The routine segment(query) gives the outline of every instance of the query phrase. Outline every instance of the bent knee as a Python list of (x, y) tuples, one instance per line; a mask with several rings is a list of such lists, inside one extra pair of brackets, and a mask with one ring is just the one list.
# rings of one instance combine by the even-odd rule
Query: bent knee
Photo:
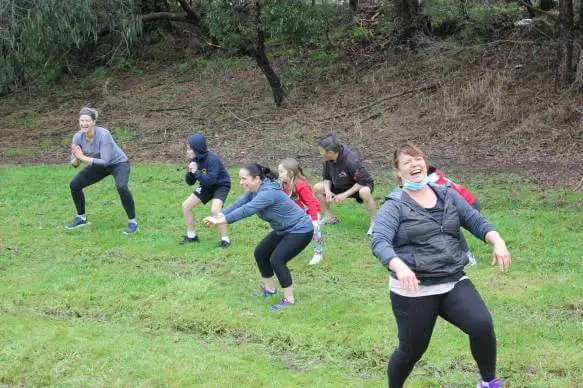
[(372, 199), (372, 193), (371, 188), (367, 186), (364, 186), (359, 189), (359, 194), (361, 198), (365, 200), (368, 199)]
[(118, 192), (121, 193), (129, 192), (129, 188), (128, 185), (117, 185), (116, 187)]
[(83, 186), (82, 186), (74, 181), (71, 181), (69, 185), (71, 191), (78, 191), (82, 190)]
[(492, 335), (494, 332), (493, 322), (491, 317), (488, 314), (488, 316), (480, 318), (475, 319), (467, 328), (467, 334), (474, 336), (483, 336)]
[(188, 211), (192, 210), (194, 206), (194, 205), (191, 201), (187, 200), (186, 200), (182, 203), (181, 207), (183, 210)]
[(318, 194), (320, 194), (324, 192), (324, 182), (317, 182), (313, 187), (314, 191)]

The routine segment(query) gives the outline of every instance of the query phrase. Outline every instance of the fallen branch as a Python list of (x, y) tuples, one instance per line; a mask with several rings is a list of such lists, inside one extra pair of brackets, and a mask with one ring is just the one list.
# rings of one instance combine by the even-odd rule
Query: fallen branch
[(416, 89), (412, 89), (399, 93), (385, 96), (372, 102), (368, 104), (350, 111), (339, 114), (321, 119), (320, 122), (334, 119), (342, 117), (349, 115), (355, 114), (368, 109), (378, 104), (388, 100), (410, 94), (418, 93), (423, 92), (429, 90), (437, 89), (438, 84), (434, 84)]
[(185, 107), (182, 107), (166, 108), (151, 109), (147, 109), (147, 111), (152, 112), (158, 112), (169, 111), (184, 110), (192, 108), (188, 106)]

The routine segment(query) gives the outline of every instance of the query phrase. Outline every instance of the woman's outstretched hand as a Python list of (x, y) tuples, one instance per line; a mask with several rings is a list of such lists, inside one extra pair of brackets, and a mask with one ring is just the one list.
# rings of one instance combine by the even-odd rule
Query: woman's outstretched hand
[(213, 226), (226, 223), (226, 219), (222, 213), (221, 213), (216, 216), (210, 216), (206, 217), (203, 221), (205, 225), (209, 226)]
[(492, 266), (497, 265), (499, 266), (501, 272), (507, 272), (511, 264), (511, 256), (508, 250), (504, 241), (501, 237), (499, 233), (495, 231), (489, 231), (485, 236), (485, 241), (493, 246), (492, 262)]
[(511, 262), (511, 256), (509, 252), (504, 243), (495, 245), (494, 246), (492, 257), (492, 266), (497, 264), (499, 267), (501, 272), (506, 272), (510, 268)]

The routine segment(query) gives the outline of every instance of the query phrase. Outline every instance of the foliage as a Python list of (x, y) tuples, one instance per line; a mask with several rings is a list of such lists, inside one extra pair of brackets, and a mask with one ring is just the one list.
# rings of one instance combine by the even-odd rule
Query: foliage
[(256, 16), (254, 8), (257, 3), (261, 8), (261, 17), (260, 21), (267, 38), (277, 41), (282, 44), (299, 46), (320, 41), (330, 31), (344, 26), (352, 20), (353, 15), (346, 7), (335, 4), (320, 4), (311, 6), (303, 2), (293, 1), (261, 1), (254, 3), (245, 1), (235, 2), (228, 0), (216, 0), (202, 3), (212, 36), (220, 42), (228, 51), (236, 53), (253, 47), (256, 35)]
[[(86, 189), (90, 227), (68, 232), (63, 227), (74, 213), (67, 183), (76, 171), (64, 165), (0, 168), (0, 219), (0, 270), (3, 280), (0, 284), (0, 380), (4, 385), (57, 386), (330, 386), (378, 387), (386, 384), (386, 362), (397, 342), (395, 324), (387, 294), (387, 273), (370, 254), (370, 242), (365, 234), (368, 224), (365, 210), (353, 201), (338, 208), (342, 224), (324, 227), (325, 258), (321, 265), (309, 267), (310, 248), (290, 262), (298, 304), (279, 313), (269, 313), (268, 306), (278, 298), (252, 298), (260, 282), (252, 255), (253, 247), (269, 230), (256, 216), (229, 227), (233, 246), (225, 250), (217, 249), (218, 231), (202, 227), (200, 220), (211, 211), (207, 205), (195, 209), (201, 244), (187, 247), (178, 245), (183, 229), (179, 203), (191, 192), (176, 165), (133, 165), (131, 185), (136, 201), (141, 228), (135, 236), (122, 236), (125, 217), (110, 177)], [(486, 216), (498, 226), (514, 257), (512, 270), (504, 275), (489, 266), (491, 248), (468, 235), (468, 240), (479, 264), (467, 270), (492, 312), (498, 340), (498, 373), (514, 387), (583, 385), (581, 298), (583, 291), (580, 242), (583, 238), (583, 220), (580, 216), (581, 193), (536, 190), (515, 177), (480, 176), (465, 182), (479, 196)], [(439, 319), (429, 348), (408, 382), (411, 387), (444, 386), (472, 386), (477, 375), (465, 334)], [(388, 175), (378, 184), (378, 193), (389, 192)], [(235, 185), (229, 202), (242, 191)]]
[(514, 28), (514, 23), (524, 17), (524, 10), (518, 3), (509, 3), (511, 4), (491, 5), (476, 4), (468, 9), (469, 19), (465, 24), (463, 29), (455, 37), (463, 42), (475, 43), (486, 42), (501, 38), (508, 30)]
[(497, 39), (509, 29), (513, 27), (514, 22), (524, 17), (524, 8), (517, 3), (501, 4), (494, 4), (490, 5), (472, 2), (465, 2), (462, 8), (460, 0), (428, 0), (423, 3), (422, 13), (430, 23), (432, 32), (438, 35), (455, 35), (457, 39), (464, 42), (477, 43)]
[(322, 40), (322, 38), (327, 39), (327, 34), (336, 29), (343, 29), (351, 22), (354, 15), (348, 7), (325, 3), (311, 6), (304, 2), (292, 1), (282, 2), (270, 2), (263, 8), (262, 21), (270, 38), (285, 43), (298, 46), (310, 43), (316, 43)]
[(208, 23), (211, 36), (217, 40), (224, 49), (231, 53), (236, 53), (249, 50), (255, 50), (256, 34), (256, 27), (253, 3), (243, 0), (234, 1), (226, 0), (217, 0), (215, 1), (205, 1), (202, 5)]
[(114, 53), (118, 54), (127, 53), (131, 44), (139, 34), (141, 25), (136, 13), (134, 0), (100, 0), (96, 1), (84, 0), (69, 2), (54, 0), (9, 0), (0, 2), (0, 93), (6, 93), (25, 84), (54, 81), (64, 70), (69, 70), (76, 65), (77, 55), (99, 38), (100, 34), (108, 33), (115, 45)]

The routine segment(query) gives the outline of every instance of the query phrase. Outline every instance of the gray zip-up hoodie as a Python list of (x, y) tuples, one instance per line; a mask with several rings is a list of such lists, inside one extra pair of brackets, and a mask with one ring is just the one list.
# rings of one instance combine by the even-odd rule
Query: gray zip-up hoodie
[(463, 273), (463, 268), (468, 262), (467, 254), (463, 250), (460, 241), (460, 227), (464, 227), (477, 237), (484, 240), (487, 233), (496, 229), (486, 219), (451, 188), (434, 185), (429, 185), (443, 203), (443, 217), (441, 223), (399, 187), (389, 195), (376, 216), (372, 234), (372, 251), (382, 264), (387, 267), (393, 258), (398, 257), (410, 267), (422, 284), (434, 284), (449, 281), (452, 276)]
[(281, 235), (288, 233), (305, 233), (313, 231), (313, 226), (309, 216), (304, 210), (297, 206), (295, 202), (288, 196), (284, 193), (279, 184), (266, 178), (256, 193), (246, 193), (222, 211), (226, 219), (229, 224), (251, 215), (256, 214), (262, 219), (268, 222), (276, 233)]

